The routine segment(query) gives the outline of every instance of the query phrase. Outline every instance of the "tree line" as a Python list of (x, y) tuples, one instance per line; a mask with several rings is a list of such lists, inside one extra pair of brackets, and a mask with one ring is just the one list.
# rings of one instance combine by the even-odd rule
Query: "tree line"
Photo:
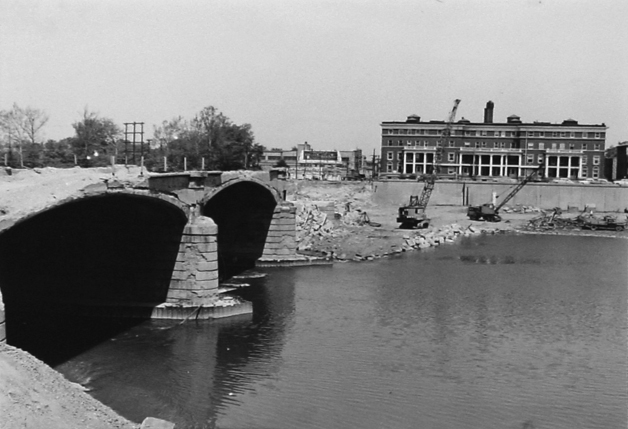
[(72, 124), (74, 135), (60, 140), (43, 140), (43, 130), (49, 118), (45, 111), (29, 107), (23, 108), (14, 103), (11, 109), (0, 111), (0, 164), (16, 168), (55, 167), (71, 167), (77, 165), (84, 167), (94, 167), (110, 165), (113, 156), (116, 163), (142, 164), (151, 171), (180, 171), (184, 169), (228, 170), (249, 169), (258, 169), (265, 147), (255, 142), (251, 124), (237, 125), (216, 108), (212, 106), (205, 107), (190, 120), (180, 116), (163, 122), (153, 130), (153, 138), (141, 138), (136, 135), (135, 143), (129, 133), (125, 134), (121, 126), (110, 119), (85, 109), (81, 119)]

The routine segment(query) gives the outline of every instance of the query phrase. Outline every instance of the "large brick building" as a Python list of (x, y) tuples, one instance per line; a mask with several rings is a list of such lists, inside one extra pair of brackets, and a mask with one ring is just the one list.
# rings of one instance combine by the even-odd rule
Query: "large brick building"
[(490, 100), (485, 107), (483, 122), (472, 122), (463, 118), (454, 123), (449, 140), (441, 143), (441, 135), (446, 126), (445, 121), (423, 121), (416, 115), (409, 116), (405, 122), (382, 122), (382, 137), (381, 158), (383, 174), (423, 174), (431, 172), (437, 145), (445, 145), (440, 171), (441, 175), (453, 178), (504, 177), (523, 177), (545, 159), (545, 177), (562, 177), (575, 179), (603, 177), (606, 126), (602, 124), (584, 125), (573, 119), (568, 119), (559, 124), (544, 122), (525, 123), (516, 115), (509, 116), (504, 123), (493, 122), (494, 105)]

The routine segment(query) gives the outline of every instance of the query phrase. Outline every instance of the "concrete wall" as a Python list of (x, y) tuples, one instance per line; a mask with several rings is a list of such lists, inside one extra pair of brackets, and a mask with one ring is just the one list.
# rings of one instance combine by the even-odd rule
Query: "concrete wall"
[[(616, 185), (581, 185), (538, 183), (534, 182), (526, 185), (506, 204), (510, 206), (518, 204), (527, 205), (547, 209), (558, 207), (565, 210), (572, 206), (583, 210), (586, 205), (594, 205), (598, 211), (622, 211), (628, 207), (628, 187), (620, 187)], [(431, 197), (430, 204), (439, 205), (477, 205), (491, 201), (493, 191), (499, 196), (504, 197), (514, 188), (515, 184), (503, 184), (487, 182), (468, 182), (438, 181)], [(374, 183), (374, 201), (380, 204), (388, 204), (396, 206), (408, 203), (411, 195), (420, 195), (424, 185), (418, 182), (410, 181), (382, 181)]]

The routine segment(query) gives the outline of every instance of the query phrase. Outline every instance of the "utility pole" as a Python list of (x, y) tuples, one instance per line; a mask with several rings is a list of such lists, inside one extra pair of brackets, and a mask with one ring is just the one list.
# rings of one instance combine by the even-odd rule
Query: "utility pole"
[(143, 157), (144, 147), (144, 122), (133, 122), (129, 123), (124, 123), (125, 127), (125, 143), (129, 141), (129, 136), (132, 136), (132, 163), (135, 164), (136, 160), (135, 153), (136, 155), (136, 143), (138, 140), (135, 136), (139, 135), (139, 141), (140, 145), (141, 157)]

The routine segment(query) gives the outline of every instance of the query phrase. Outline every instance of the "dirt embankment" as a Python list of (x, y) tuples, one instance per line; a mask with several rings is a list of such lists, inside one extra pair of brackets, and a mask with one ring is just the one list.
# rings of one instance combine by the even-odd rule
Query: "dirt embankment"
[(0, 344), (0, 427), (8, 429), (19, 428), (78, 429), (131, 429), (139, 426), (124, 419), (83, 391), (81, 386), (70, 382), (57, 372), (29, 354), (5, 344)]
[(497, 233), (518, 228), (538, 214), (538, 210), (530, 210), (525, 212), (509, 213), (506, 220), (500, 223), (472, 222), (466, 217), (466, 207), (431, 205), (427, 212), (431, 220), (429, 229), (400, 229), (396, 220), (398, 207), (394, 206), (379, 206), (372, 202), (372, 185), (366, 182), (334, 184), (318, 182), (298, 182), (293, 184), (287, 199), (297, 206), (297, 235), (298, 249), (300, 253), (326, 257), (336, 260), (370, 260), (392, 254), (419, 248), (434, 246), (446, 241), (453, 241), (456, 237), (487, 233)]
[[(351, 260), (358, 261), (375, 259), (396, 253), (438, 245), (444, 242), (455, 241), (458, 237), (482, 234), (492, 234), (516, 231), (523, 233), (572, 235), (590, 235), (627, 238), (628, 233), (621, 231), (588, 231), (576, 226), (575, 220), (579, 213), (562, 213), (556, 214), (533, 207), (505, 207), (500, 211), (503, 221), (498, 223), (471, 221), (466, 216), (467, 208), (463, 206), (439, 206), (435, 200), (428, 208), (427, 213), (431, 220), (428, 229), (400, 229), (397, 220), (398, 206), (380, 206), (374, 203), (372, 198), (373, 186), (366, 182), (327, 183), (323, 182), (301, 181), (292, 184), (287, 199), (297, 205), (297, 240), (299, 253), (325, 257), (338, 261)], [(621, 219), (626, 215), (620, 214)]]

